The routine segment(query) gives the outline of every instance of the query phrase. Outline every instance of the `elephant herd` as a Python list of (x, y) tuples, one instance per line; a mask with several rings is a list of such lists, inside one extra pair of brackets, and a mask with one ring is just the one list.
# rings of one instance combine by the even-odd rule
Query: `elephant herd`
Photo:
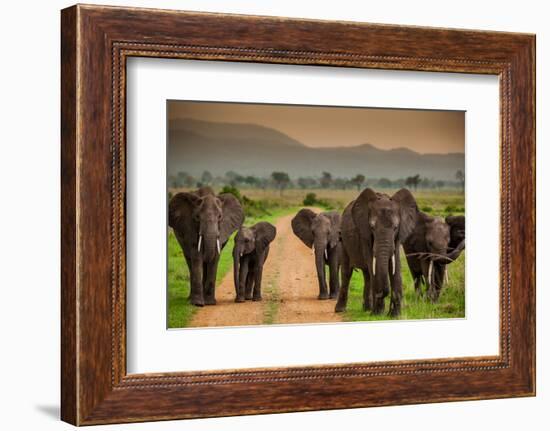
[[(363, 277), (363, 309), (378, 314), (384, 312), (386, 296), (390, 295), (389, 315), (396, 317), (401, 313), (402, 288), (400, 251), (403, 247), (417, 294), (422, 294), (422, 285), (426, 285), (426, 294), (431, 301), (436, 301), (447, 280), (447, 265), (456, 260), (465, 248), (465, 216), (432, 217), (420, 211), (410, 190), (402, 189), (391, 196), (367, 188), (340, 213), (333, 211), (318, 213), (306, 208), (299, 211), (291, 221), (293, 232), (306, 246), (313, 249), (319, 288), (318, 299), (337, 299), (335, 312), (343, 312), (346, 308), (351, 277), (354, 269), (361, 270)], [(228, 192), (217, 195), (207, 186), (196, 191), (178, 193), (170, 200), (168, 220), (183, 251), (190, 274), (190, 302), (197, 306), (216, 304), (215, 291), (216, 274), (221, 251), (227, 243), (230, 236), (236, 231), (233, 252), (233, 265), (236, 302), (261, 300), (261, 287), (263, 267), (269, 252), (269, 247), (276, 235), (276, 228), (268, 222), (260, 222), (250, 227), (243, 226), (244, 211), (237, 198)], [(327, 287), (326, 266), (329, 278)]]

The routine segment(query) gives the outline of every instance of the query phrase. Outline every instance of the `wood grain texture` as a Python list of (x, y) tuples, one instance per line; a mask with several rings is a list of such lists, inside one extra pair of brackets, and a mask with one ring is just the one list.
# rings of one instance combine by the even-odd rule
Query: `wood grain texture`
[[(531, 395), (535, 392), (535, 194), (534, 93), (535, 39), (533, 35), (320, 21), (93, 6), (75, 6), (62, 11), (62, 419), (76, 425), (357, 407)], [(445, 358), (429, 360), (282, 368), (126, 375), (125, 338), (125, 192), (126, 58), (136, 56), (369, 68), (495, 74), (500, 76), (501, 134), (501, 211), (500, 354), (496, 357)]]
[(61, 418), (68, 422), (73, 423), (77, 422), (78, 399), (77, 390), (77, 322), (76, 241), (76, 104), (77, 97), (76, 68), (77, 59), (76, 38), (77, 31), (76, 9), (73, 8), (62, 14), (61, 29), (61, 205), (61, 253), (62, 257), (61, 278), (62, 289), (61, 296)]

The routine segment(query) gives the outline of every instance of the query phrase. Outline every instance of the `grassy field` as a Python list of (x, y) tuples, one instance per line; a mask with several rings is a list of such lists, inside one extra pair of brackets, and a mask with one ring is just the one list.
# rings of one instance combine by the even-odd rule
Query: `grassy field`
[[(245, 197), (247, 217), (244, 225), (251, 225), (261, 220), (273, 223), (280, 217), (297, 211), (303, 206), (302, 202), (307, 193), (315, 193), (320, 206), (340, 211), (359, 194), (356, 190), (285, 190), (282, 195), (278, 191), (270, 189), (241, 189), (240, 193)], [(444, 287), (438, 303), (433, 304), (423, 298), (418, 298), (414, 291), (414, 285), (405, 258), (402, 252), (403, 303), (401, 319), (417, 319), (465, 317), (465, 298), (464, 275), (465, 253), (455, 262), (448, 266), (449, 284)], [(189, 274), (181, 249), (171, 231), (168, 238), (168, 328), (186, 327), (196, 308), (190, 305), (187, 299), (189, 292)], [(464, 214), (464, 194), (458, 191), (445, 190), (439, 191), (430, 191), (420, 190), (413, 193), (421, 210), (431, 215), (442, 216)], [(347, 311), (344, 315), (345, 321), (385, 320), (389, 318), (386, 314), (376, 316), (362, 311), (362, 273), (355, 271), (351, 281)], [(232, 269), (232, 238), (221, 254), (217, 277), (218, 282)], [(277, 304), (267, 304), (275, 316)], [(269, 286), (275, 297), (277, 286)], [(391, 195), (395, 190), (384, 191)], [(386, 311), (389, 306), (389, 296), (386, 305)], [(172, 190), (173, 193), (180, 190)]]
[[(315, 193), (318, 199), (327, 203), (331, 209), (339, 210), (343, 210), (347, 204), (356, 198), (359, 192), (355, 189), (340, 190), (324, 189), (305, 190), (293, 189), (284, 191), (281, 196), (278, 192), (271, 189), (242, 189), (241, 193), (254, 200), (264, 201), (270, 205), (293, 206), (300, 206), (307, 193)], [(464, 214), (464, 194), (456, 190), (443, 190), (439, 191), (425, 190), (412, 191), (419, 208), (428, 214), (442, 216), (450, 214)], [(379, 190), (390, 195), (390, 196), (398, 190)]]

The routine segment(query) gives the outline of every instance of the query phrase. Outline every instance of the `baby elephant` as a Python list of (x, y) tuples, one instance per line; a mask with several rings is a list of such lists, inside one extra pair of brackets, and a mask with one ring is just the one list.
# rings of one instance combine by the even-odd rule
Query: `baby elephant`
[[(293, 219), (291, 223), (294, 234), (308, 247), (313, 249), (315, 256), (315, 262), (319, 285), (319, 294), (318, 299), (337, 298), (339, 289), (339, 273), (341, 248), (340, 239), (340, 228), (341, 218), (340, 214), (335, 211), (323, 212), (318, 214), (306, 208), (299, 211)], [(329, 277), (330, 295), (327, 291), (327, 287), (325, 275), (325, 265), (329, 266)]]
[(251, 227), (241, 227), (237, 233), (234, 242), (233, 256), (234, 266), (234, 279), (236, 294), (235, 302), (243, 302), (246, 300), (260, 301), (262, 299), (261, 294), (261, 286), (263, 266), (267, 258), (269, 250), (269, 245), (274, 239), (276, 235), (276, 228), (271, 224), (267, 222), (260, 222)]

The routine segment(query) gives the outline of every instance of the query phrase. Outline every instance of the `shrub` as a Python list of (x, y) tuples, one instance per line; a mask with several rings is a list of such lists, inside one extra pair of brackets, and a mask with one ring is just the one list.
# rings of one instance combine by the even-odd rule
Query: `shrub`
[(318, 203), (317, 198), (317, 197), (315, 193), (307, 193), (306, 196), (303, 201), (303, 205), (306, 206), (313, 206)]
[(429, 206), (425, 206), (421, 208), (422, 211), (428, 213), (429, 213), (433, 212), (433, 208)]
[(233, 194), (242, 204), (243, 202), (243, 200), (240, 191), (236, 187), (229, 185), (225, 185), (221, 191), (221, 193), (228, 193)]
[(319, 206), (323, 207), (328, 210), (334, 209), (336, 207), (331, 202), (325, 199), (318, 199), (315, 193), (308, 193), (304, 199), (303, 201), (303, 205), (306, 206)]
[(242, 202), (246, 218), (247, 217), (252, 217), (256, 218), (271, 214), (268, 210), (269, 205), (267, 201), (261, 200), (256, 201), (247, 197), (248, 196), (242, 195)]
[(447, 213), (463, 213), (465, 212), (465, 208), (464, 207), (460, 207), (453, 205), (448, 205), (445, 209), (444, 211)]

